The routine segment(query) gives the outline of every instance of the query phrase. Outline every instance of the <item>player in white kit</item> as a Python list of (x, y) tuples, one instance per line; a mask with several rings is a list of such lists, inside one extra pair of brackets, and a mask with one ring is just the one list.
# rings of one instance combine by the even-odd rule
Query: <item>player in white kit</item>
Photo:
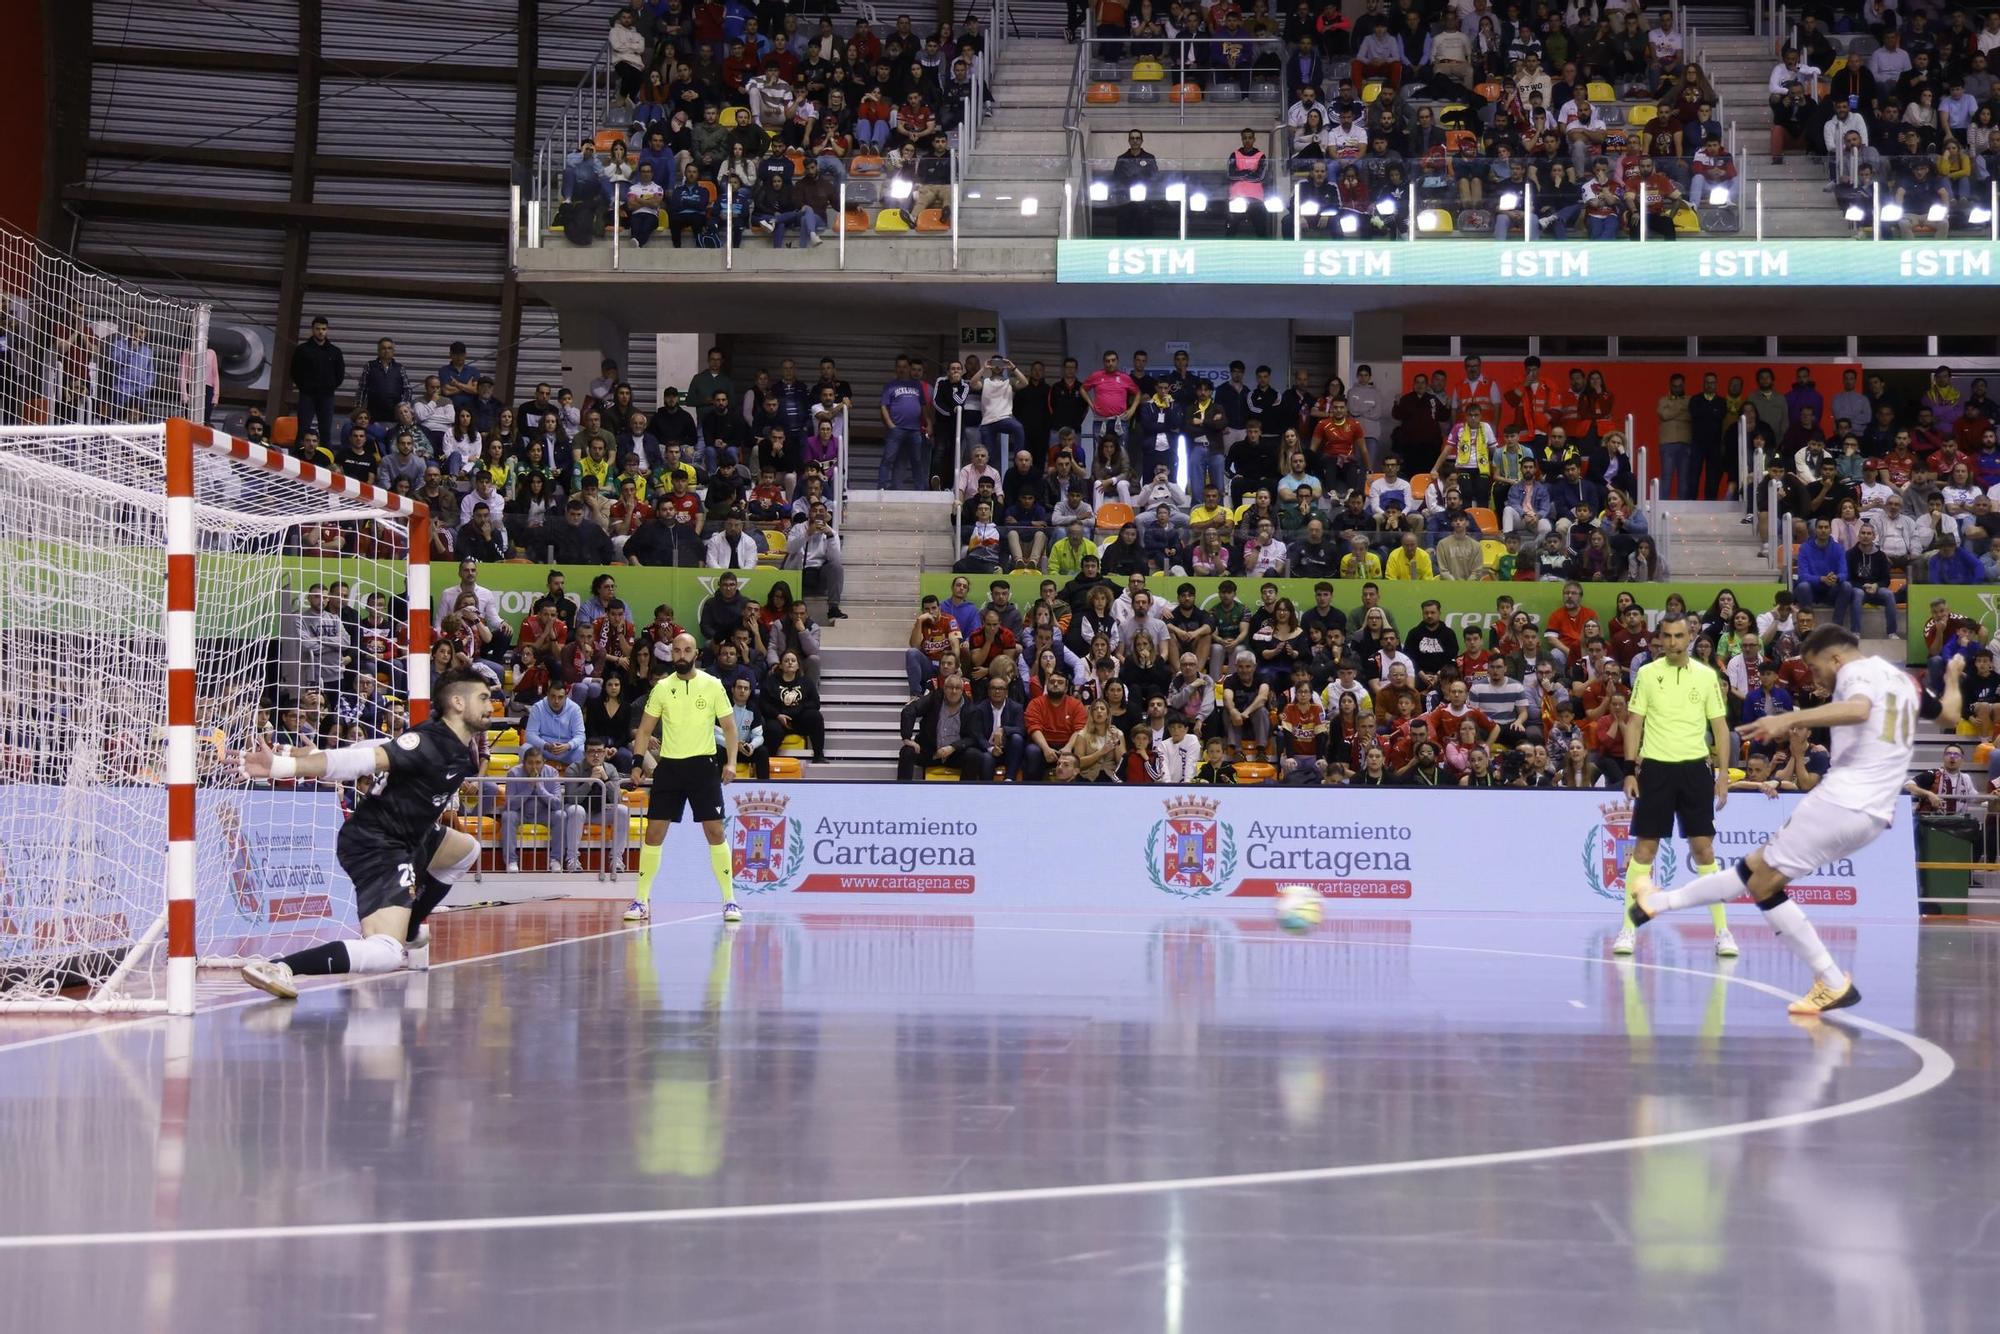
[[(1643, 894), (1629, 909), (1630, 921), (1640, 927), (1662, 912), (1721, 902), (1746, 889), (1780, 939), (1813, 971), (1815, 982), (1806, 996), (1788, 1006), (1792, 1014), (1811, 1015), (1856, 1004), (1861, 996), (1851, 977), (1840, 970), (1800, 907), (1787, 897), (1785, 884), (1866, 847), (1890, 825), (1908, 774), (1920, 703), (1920, 691), (1904, 670), (1882, 659), (1862, 654), (1857, 636), (1839, 626), (1824, 626), (1810, 634), (1801, 653), (1819, 688), (1830, 695), (1830, 704), (1761, 718), (1737, 729), (1746, 741), (1775, 740), (1798, 728), (1831, 728), (1831, 762), (1827, 773), (1769, 842), (1733, 867), (1703, 876), (1680, 888)], [(1944, 711), (1956, 715), (1956, 679), (1947, 685)]]

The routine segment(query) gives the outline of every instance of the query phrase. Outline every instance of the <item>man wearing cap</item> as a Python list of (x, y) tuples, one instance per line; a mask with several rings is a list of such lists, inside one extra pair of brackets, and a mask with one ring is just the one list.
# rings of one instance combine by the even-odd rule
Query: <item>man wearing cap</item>
[(699, 433), (695, 417), (683, 404), (683, 397), (678, 386), (668, 385), (661, 392), (661, 407), (651, 416), (649, 425), (652, 433), (663, 448), (669, 445), (678, 445), (681, 458), (693, 457), (699, 445)]
[(438, 369), (437, 375), (444, 393), (451, 399), (454, 409), (471, 406), (476, 395), (481, 374), (478, 368), (469, 361), (466, 344), (460, 340), (450, 344), (448, 361)]

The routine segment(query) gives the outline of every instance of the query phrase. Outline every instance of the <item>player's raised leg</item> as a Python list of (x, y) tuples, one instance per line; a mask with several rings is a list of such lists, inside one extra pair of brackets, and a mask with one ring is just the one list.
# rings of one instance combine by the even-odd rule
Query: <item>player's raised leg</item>
[[(1789, 878), (1766, 862), (1766, 850), (1760, 849), (1729, 871), (1714, 871), (1676, 889), (1650, 892), (1631, 908), (1631, 922), (1640, 926), (1661, 913), (1706, 904), (1719, 904), (1747, 888), (1759, 910), (1780, 940), (1812, 971), (1815, 981), (1807, 996), (1788, 1007), (1793, 1014), (1812, 1014), (1853, 1005), (1861, 996), (1851, 977), (1839, 967), (1798, 904), (1791, 901), (1784, 888)], [(1776, 847), (1786, 831), (1781, 830), (1770, 846)]]

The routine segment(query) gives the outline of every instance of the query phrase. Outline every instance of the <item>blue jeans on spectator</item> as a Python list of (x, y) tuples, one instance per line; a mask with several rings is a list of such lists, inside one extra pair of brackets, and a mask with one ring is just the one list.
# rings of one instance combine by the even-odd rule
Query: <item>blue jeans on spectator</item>
[(768, 216), (765, 220), (772, 224), (772, 248), (785, 248), (788, 227), (796, 227), (802, 234), (803, 244), (808, 246), (815, 244), (820, 225), (818, 217), (810, 210), (802, 208)]
[[(1669, 442), (1661, 444), (1662, 462), (1661, 492), (1664, 499), (1679, 500), (1688, 498), (1690, 483), (1694, 474), (1693, 444), (1685, 442)], [(1643, 502), (1644, 497), (1635, 497), (1635, 502)]]
[(817, 159), (821, 172), (837, 186), (847, 181), (848, 173), (844, 163), (838, 156), (828, 155), (818, 155)]
[(878, 154), (882, 151), (891, 132), (891, 126), (888, 120), (861, 119), (856, 121), (855, 130), (857, 146)]
[[(1004, 465), (1011, 461), (1014, 453), (1027, 447), (1026, 430), (1018, 420), (1010, 416), (990, 423), (981, 423), (978, 429), (980, 442), (988, 451), (989, 458)], [(1012, 443), (1004, 453), (995, 449), (996, 441), (1004, 438)]]
[(1895, 595), (1887, 585), (1877, 585), (1873, 593), (1856, 588), (1856, 621), (1858, 626), (1860, 608), (1870, 604), (1882, 606), (1884, 612), (1886, 636), (1898, 637), (1897, 603)]
[(938, 665), (929, 658), (922, 650), (915, 648), (907, 648), (905, 658), (905, 665), (911, 696), (914, 698), (923, 694), (926, 680), (938, 670)]
[(897, 489), (896, 481), (906, 461), (910, 480), (909, 490), (924, 490), (929, 453), (922, 431), (915, 428), (891, 428), (886, 432), (878, 473), (878, 488), (884, 490)]
[(1860, 601), (1852, 584), (1842, 578), (1833, 587), (1814, 581), (1800, 581), (1795, 586), (1795, 596), (1800, 606), (1831, 605), (1836, 623), (1858, 632)]
[(1620, 218), (1615, 214), (1608, 217), (1586, 217), (1588, 237), (1592, 241), (1618, 239), (1620, 230)]
[(1185, 486), (1190, 497), (1198, 500), (1202, 495), (1204, 482), (1213, 484), (1225, 498), (1229, 493), (1225, 452), (1218, 448), (1212, 449), (1206, 444), (1190, 439), (1187, 449), (1189, 475)]
[(659, 216), (657, 212), (649, 210), (631, 214), (629, 222), (630, 230), (635, 243), (643, 248), (659, 226)]

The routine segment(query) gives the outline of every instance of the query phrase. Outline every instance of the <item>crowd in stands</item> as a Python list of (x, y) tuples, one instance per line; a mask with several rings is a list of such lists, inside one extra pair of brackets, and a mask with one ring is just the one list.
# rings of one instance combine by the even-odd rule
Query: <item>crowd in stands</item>
[(1973, 585), (2000, 579), (2000, 553), (1992, 543), (2000, 528), (1992, 513), (2000, 498), (2000, 413), (1983, 376), (1966, 381), (1939, 365), (1915, 400), (1893, 392), (1881, 374), (1846, 368), (1839, 391), (1828, 397), (1805, 367), (1795, 371), (1792, 384), (1780, 392), (1772, 369), (1759, 369), (1756, 389), (1745, 396), (1739, 379), (1718, 395), (1711, 375), (1696, 396), (1671, 393), (1660, 400), (1663, 494), (1677, 498), (1698, 492), (1701, 484), (1686, 465), (1703, 447), (1692, 431), (1710, 434), (1709, 419), (1732, 410), (1747, 423), (1752, 445), (1765, 458), (1765, 473), (1753, 495), (1760, 515), (1790, 516), (1797, 526), (1799, 598), (1831, 606), (1840, 623), (1857, 630), (1863, 605), (1882, 606), (1890, 635), (1895, 633), (1897, 596), (1891, 581)]
[(1809, 153), (1828, 163), (1829, 191), (1859, 235), (1873, 232), (1877, 191), (1884, 234), (1949, 236), (1952, 228), (1990, 223), (1990, 186), (2000, 168), (2000, 67), (2000, 14), (1953, 7), (1942, 16), (1915, 6), (1864, 6), (1859, 22), (1847, 16), (1830, 28), (1823, 15), (1805, 12), (1769, 75), (1769, 95), (1774, 121), (1769, 148), (1775, 163), (1793, 151)]
[[(724, 228), (741, 244), (750, 230), (769, 235), (773, 246), (819, 244), (840, 222), (839, 187), (852, 178), (851, 207), (889, 197), (904, 230), (948, 224), (953, 167), (952, 139), (972, 103), (976, 70), (984, 77), (987, 39), (976, 14), (920, 32), (904, 14), (878, 32), (870, 18), (809, 17), (782, 3), (661, 0), (618, 11), (610, 29), (610, 53), (617, 89), (610, 123), (585, 136), (565, 158), (558, 223), (572, 243), (590, 244), (611, 216), (642, 247), (663, 229), (672, 244), (721, 245)], [(869, 227), (865, 212), (853, 225)]]
[(1270, 367), (1233, 362), (1219, 385), (1193, 372), (1185, 351), (1157, 370), (1140, 350), (1129, 367), (1107, 350), (1086, 377), (1071, 357), (1052, 381), (1039, 361), (1023, 371), (1005, 360), (954, 371), (931, 391), (961, 395), (967, 462), (954, 477), (964, 573), (1044, 573), (1065, 584), (1093, 566), (1115, 579), (1133, 573), (1393, 579), (1655, 581), (1667, 576), (1638, 499), (1634, 461), (1602, 376), (1576, 372), (1568, 389), (1541, 382), (1539, 359), (1529, 358), (1524, 383), (1505, 388), (1469, 356), (1459, 376), (1415, 374), (1402, 396), (1375, 384), (1371, 366), (1356, 366), (1353, 386), (1336, 376), (1319, 385), (1302, 369), (1281, 384)]
[[(1092, 563), (1065, 585), (1046, 578), (1017, 601), (1011, 580), (994, 581), (987, 601), (975, 602), (967, 579), (955, 579), (949, 599), (927, 596), (911, 630), (908, 668), (914, 697), (903, 711), (899, 779), (945, 767), (970, 780), (1446, 786), (1616, 789), (1624, 779), (1629, 682), (1651, 653), (1652, 632), (1640, 587), (1616, 589), (1601, 612), (1582, 583), (1564, 584), (1561, 605), (1542, 622), (1501, 593), (1490, 616), (1455, 629), (1428, 600), (1415, 624), (1397, 625), (1370, 580), (1353, 608), (1334, 605), (1334, 585), (1321, 581), (1303, 611), (1268, 581), (1247, 601), (1231, 579), (1207, 606), (1187, 583), (1170, 600), (1153, 598), (1140, 574), (1113, 581)], [(1818, 613), (1781, 592), (1772, 611), (1753, 615), (1724, 589), (1707, 608), (1689, 608), (1671, 593), (1659, 609), (1697, 622), (1691, 655), (1719, 673), (1731, 724), (1824, 701), (1798, 652)], [(1785, 742), (1743, 748), (1744, 781), (1776, 791), (1809, 789), (1826, 766), (1825, 737), (1796, 733)]]
[[(1506, 235), (1525, 226), (1531, 207), (1540, 235), (1637, 238), (1643, 209), (1648, 238), (1669, 239), (1688, 230), (1734, 230), (1737, 168), (1727, 149), (1715, 88), (1689, 53), (1671, 11), (1624, 4), (1387, 6), (1376, 0), (1351, 21), (1339, 8), (1299, 4), (1281, 19), (1260, 3), (1247, 15), (1239, 6), (1097, 0), (1099, 38), (1129, 37), (1136, 60), (1162, 58), (1197, 86), (1240, 77), (1216, 64), (1242, 60), (1284, 105), (1280, 137), (1268, 153), (1254, 128), (1221, 166), (1229, 213), (1237, 216), (1287, 208), (1293, 184), (1300, 185), (1300, 229), (1357, 239), (1406, 236), (1414, 211), (1420, 230)], [(1160, 177), (1158, 161), (1136, 140), (1111, 166), (1110, 196), (1124, 201), (1130, 186)], [(1116, 229), (1144, 233), (1166, 222), (1158, 204), (1120, 205)], [(1238, 34), (1266, 45), (1185, 41)]]
[[(492, 377), (470, 361), (464, 343), (453, 343), (447, 360), (430, 374), (407, 369), (387, 338), (354, 378), (352, 411), (341, 417), (333, 404), (348, 382), (347, 359), (322, 318), (292, 354), (291, 377), (301, 405), (287, 445), (298, 457), (423, 501), (431, 513), (434, 558), (523, 559), (587, 565), (621, 564), (748, 569), (769, 562), (802, 572), (807, 589), (828, 595), (828, 616), (837, 620), (844, 569), (837, 520), (853, 390), (827, 358), (815, 382), (802, 381), (790, 361), (740, 387), (717, 350), (687, 388), (664, 386), (658, 407), (640, 405), (612, 359), (582, 393), (544, 383), (517, 406), (500, 401)], [(254, 412), (244, 427), (252, 441), (264, 442), (268, 424)]]

